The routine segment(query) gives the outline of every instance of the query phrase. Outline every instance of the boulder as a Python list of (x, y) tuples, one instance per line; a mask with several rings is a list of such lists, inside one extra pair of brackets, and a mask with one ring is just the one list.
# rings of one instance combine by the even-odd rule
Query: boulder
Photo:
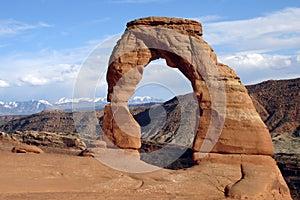
[(12, 152), (15, 153), (33, 153), (40, 154), (45, 152), (41, 149), (37, 147), (32, 145), (20, 144), (18, 145), (14, 147), (13, 146)]
[(87, 157), (94, 157), (94, 152), (90, 151), (92, 150), (85, 149), (81, 151), (78, 155), (78, 156)]

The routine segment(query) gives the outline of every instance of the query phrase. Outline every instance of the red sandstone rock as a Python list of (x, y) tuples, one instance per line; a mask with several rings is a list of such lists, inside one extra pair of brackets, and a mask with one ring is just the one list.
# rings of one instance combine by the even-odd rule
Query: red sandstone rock
[[(234, 181), (230, 181), (224, 188), (224, 192), (227, 197), (235, 199), (259, 199), (263, 200), (268, 199), (291, 199), (289, 189), (286, 184), (278, 168), (274, 159), (269, 156), (257, 155), (236, 155), (209, 154), (202, 158), (199, 160), (200, 164), (199, 167), (207, 165), (210, 163), (216, 167), (216, 168), (222, 165), (228, 166), (222, 170), (228, 178), (234, 174), (236, 175), (239, 170), (239, 178), (236, 177)], [(206, 168), (206, 172), (203, 171), (202, 173), (210, 173)], [(202, 157), (204, 156), (199, 155), (198, 156)], [(232, 172), (229, 171), (230, 168)]]
[(123, 149), (139, 149), (141, 146), (141, 140), (140, 142), (141, 133), (139, 124), (133, 118), (125, 104), (117, 104), (115, 105), (107, 105), (104, 110), (104, 115), (106, 116), (103, 120), (102, 130), (105, 130), (105, 134), (103, 138), (106, 143), (108, 147), (112, 147), (116, 146)]
[(103, 131), (108, 143), (110, 142), (121, 148), (137, 149), (140, 145), (140, 134), (138, 125), (129, 112), (127, 112), (126, 103), (134, 92), (137, 84), (141, 80), (144, 68), (150, 62), (159, 58), (164, 58), (169, 66), (177, 68), (190, 80), (194, 90), (195, 97), (198, 101), (200, 110), (199, 125), (196, 137), (194, 141), (193, 148), (194, 152), (209, 152), (255, 154), (260, 155), (272, 155), (273, 151), (272, 141), (267, 128), (256, 111), (246, 89), (240, 81), (234, 70), (227, 66), (217, 62), (217, 58), (212, 49), (200, 36), (202, 35), (202, 29), (201, 24), (195, 21), (175, 18), (152, 17), (135, 20), (128, 23), (126, 31), (115, 47), (110, 59), (107, 75), (108, 89), (108, 100), (114, 105), (116, 111), (123, 110), (122, 115), (123, 120), (116, 120), (117, 113), (111, 113), (111, 104), (105, 108), (103, 124)]

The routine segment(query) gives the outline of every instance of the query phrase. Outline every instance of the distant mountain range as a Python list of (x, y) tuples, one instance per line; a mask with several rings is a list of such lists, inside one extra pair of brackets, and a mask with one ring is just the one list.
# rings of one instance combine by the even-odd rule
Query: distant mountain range
[[(286, 133), (293, 136), (300, 137), (300, 78), (287, 80), (269, 81), (254, 85), (246, 86), (254, 104), (263, 121), (266, 123), (271, 133)], [(67, 131), (75, 130), (71, 112), (56, 111), (39, 113), (31, 116), (20, 116), (26, 113), (34, 113), (45, 110), (57, 110), (72, 111), (72, 105), (83, 110), (89, 110), (94, 104), (98, 108), (104, 107), (107, 103), (105, 98), (87, 99), (88, 98), (74, 99), (63, 98), (52, 104), (43, 100), (35, 101), (21, 102), (1, 103), (0, 109), (6, 110), (10, 115), (13, 113), (19, 114), (19, 116), (4, 116), (0, 117), (0, 130), (11, 132), (18, 130), (34, 130), (59, 131), (64, 132), (67, 124), (73, 124)], [(180, 106), (186, 108), (194, 108), (198, 106), (193, 101), (193, 94), (178, 96), (164, 103), (160, 100), (149, 97), (133, 97), (129, 103), (131, 111), (134, 117), (142, 126), (142, 132), (144, 137), (155, 141), (164, 142), (168, 141), (172, 136), (176, 135), (176, 132), (179, 127), (180, 115), (180, 109), (178, 105), (180, 99)], [(186, 133), (193, 133), (193, 117), (186, 121), (182, 126)], [(102, 113), (101, 109), (96, 109), (99, 110), (98, 117), (101, 125)], [(48, 123), (47, 127), (55, 127), (55, 129), (40, 127), (42, 123)], [(4, 124), (10, 121), (9, 125), (1, 127), (1, 123)], [(49, 122), (54, 118), (58, 119), (54, 122)], [(23, 121), (15, 120), (17, 118), (22, 118)], [(58, 124), (63, 125), (58, 129)], [(192, 117), (196, 113), (190, 113)], [(154, 104), (158, 104), (157, 106), (151, 107)], [(2, 116), (6, 113), (2, 111)], [(152, 117), (150, 121), (149, 114)], [(63, 116), (68, 112), (67, 116)], [(162, 127), (162, 130), (157, 129)], [(166, 121), (166, 123), (160, 124)]]
[[(284, 80), (273, 80), (267, 81), (254, 85), (246, 86), (256, 108), (262, 119), (268, 127), (271, 133), (286, 133), (300, 138), (300, 78), (296, 79)], [(151, 136), (153, 140), (158, 141), (162, 139), (170, 138), (175, 133), (179, 126), (178, 122), (178, 100), (187, 107), (198, 107), (192, 103), (192, 94), (179, 96), (163, 104), (163, 100), (145, 96), (144, 97), (136, 96), (129, 101), (129, 105), (134, 116), (139, 123), (144, 124), (149, 121), (149, 108), (146, 107), (154, 104), (158, 104), (164, 107), (167, 112), (167, 122), (164, 126), (163, 131), (156, 130), (159, 125), (164, 119), (164, 113), (160, 107), (152, 107), (153, 117), (151, 125), (142, 127), (142, 131), (145, 137)], [(73, 107), (73, 111), (86, 110), (101, 110), (107, 103), (105, 98), (97, 98), (93, 99), (83, 98), (76, 99), (66, 98), (62, 98), (52, 104), (44, 100), (35, 100), (24, 102), (10, 102), (8, 103), (0, 102), (0, 125), (9, 121), (13, 124), (7, 128), (2, 127), (4, 131), (15, 131), (21, 123), (17, 120), (13, 122), (11, 120), (27, 115), (37, 113), (46, 110), (61, 110), (71, 112)], [(185, 125), (186, 132), (193, 132), (189, 130), (192, 122), (188, 121)], [(32, 128), (37, 129), (35, 123), (30, 123)], [(39, 122), (42, 120), (28, 120), (31, 122)], [(58, 111), (55, 115), (59, 116), (62, 113)], [(166, 133), (172, 134), (166, 138)], [(60, 131), (64, 132), (64, 126)], [(151, 129), (151, 134), (147, 131)], [(156, 134), (152, 134), (155, 129)], [(11, 115), (20, 115), (15, 117)], [(75, 126), (70, 129), (74, 130)], [(43, 112), (43, 115), (48, 114)], [(39, 117), (39, 115), (34, 116)], [(59, 123), (64, 124), (64, 122)]]
[[(4, 102), (0, 101), (0, 116), (15, 115), (28, 115), (40, 112), (46, 110), (63, 110), (67, 111), (78, 110), (84, 110), (103, 109), (107, 103), (107, 99), (104, 97), (102, 98), (100, 97), (92, 99), (93, 98), (68, 98), (64, 97), (53, 103), (51, 103), (45, 100), (36, 100), (24, 101)], [(129, 100), (129, 105), (149, 105), (163, 102), (163, 100), (147, 96), (135, 96)]]

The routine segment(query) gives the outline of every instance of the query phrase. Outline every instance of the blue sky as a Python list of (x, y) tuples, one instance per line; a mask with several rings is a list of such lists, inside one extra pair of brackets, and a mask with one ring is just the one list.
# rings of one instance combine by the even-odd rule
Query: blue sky
[[(79, 0), (31, 0), (27, 1), (19, 0), (3, 0), (1, 4), (0, 23), (0, 101), (8, 101), (38, 99), (44, 99), (54, 102), (62, 97), (72, 97), (75, 82), (82, 64), (95, 47), (115, 35), (119, 35), (124, 31), (127, 22), (137, 18), (152, 16), (180, 17), (199, 20), (203, 25), (204, 37), (214, 49), (220, 61), (234, 68), (244, 84), (250, 84), (270, 79), (279, 79), (300, 77), (300, 2), (296, 0), (251, 0), (244, 1), (238, 0), (185, 1), (173, 0), (105, 0), (101, 1), (91, 0), (87, 1)], [(152, 83), (163, 85), (164, 89), (173, 94), (183, 94), (191, 91), (188, 81), (175, 71), (165, 67), (163, 60), (152, 63), (152, 67), (146, 70), (143, 84)], [(148, 89), (139, 93), (165, 98), (163, 91)], [(106, 90), (100, 87), (97, 91), (96, 96), (105, 96)], [(170, 80), (164, 75), (167, 73), (175, 73)], [(111, 52), (107, 52), (108, 57)]]

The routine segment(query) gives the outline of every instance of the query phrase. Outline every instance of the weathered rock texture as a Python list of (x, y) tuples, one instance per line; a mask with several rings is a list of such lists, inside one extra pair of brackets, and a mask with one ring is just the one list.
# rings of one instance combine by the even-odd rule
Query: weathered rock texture
[[(114, 170), (100, 163), (96, 159), (60, 154), (55, 154), (49, 153), (38, 156), (31, 154), (16, 155), (4, 150), (4, 144), (0, 143), (1, 160), (0, 169), (0, 199), (11, 200), (16, 200), (23, 199), (27, 200), (38, 199), (58, 199), (69, 200), (78, 199), (82, 200), (99, 199), (160, 199), (164, 200), (175, 199), (186, 199), (197, 200), (201, 199), (214, 200), (244, 199), (255, 200), (289, 199), (288, 189), (286, 188), (279, 175), (279, 171), (274, 162), (269, 156), (255, 155), (226, 155), (212, 154), (206, 157), (201, 160), (201, 165), (183, 170), (176, 171), (163, 169), (154, 172), (141, 174), (125, 173)], [(248, 176), (249, 171), (258, 175), (256, 177)], [(111, 159), (117, 160), (121, 157), (112, 157)], [(247, 188), (241, 193), (242, 188)]]
[(300, 78), (295, 79), (283, 80), (271, 80), (260, 83), (255, 85), (251, 85), (247, 86), (249, 93), (258, 112), (265, 123), (268, 127), (271, 133), (288, 133), (293, 136), (300, 137)]
[[(202, 168), (209, 162), (212, 172), (221, 166), (227, 168), (232, 167), (232, 172), (240, 174), (232, 180), (228, 180), (230, 172), (224, 171), (223, 178), (217, 178), (218, 183), (225, 181), (217, 188), (227, 197), (235, 199), (290, 199), (289, 190), (277, 167), (275, 162), (270, 156), (274, 151), (269, 131), (256, 111), (247, 91), (234, 71), (227, 66), (217, 62), (217, 58), (212, 49), (202, 38), (202, 25), (195, 21), (173, 18), (150, 17), (136, 20), (128, 23), (126, 31), (115, 47), (110, 59), (107, 75), (108, 89), (107, 99), (111, 103), (105, 107), (102, 127), (104, 138), (108, 146), (114, 146), (124, 149), (139, 149), (141, 145), (141, 128), (129, 111), (126, 104), (135, 90), (136, 86), (142, 78), (144, 68), (152, 61), (161, 58), (165, 59), (168, 66), (178, 68), (190, 81), (194, 91), (194, 98), (197, 103), (198, 110), (196, 117), (195, 138), (192, 143), (193, 159)], [(179, 120), (186, 123), (181, 111)]]
[(45, 152), (41, 149), (35, 146), (23, 144), (20, 144), (18, 145), (14, 147), (13, 146), (12, 152), (15, 153), (33, 153), (40, 154)]
[(292, 198), (295, 200), (299, 200), (300, 198), (300, 155), (298, 154), (277, 154), (273, 156), (276, 160), (278, 166), (288, 185), (290, 189)]
[[(142, 78), (144, 68), (152, 61), (164, 57), (168, 66), (178, 68), (191, 82), (196, 100), (199, 106), (199, 124), (193, 146), (195, 152), (239, 153), (246, 154), (270, 155), (274, 152), (271, 139), (267, 128), (256, 111), (246, 89), (241, 83), (239, 78), (233, 70), (227, 66), (217, 62), (217, 58), (212, 49), (201, 37), (202, 33), (202, 25), (195, 21), (175, 18), (151, 17), (136, 20), (128, 23), (126, 31), (115, 47), (111, 56), (107, 74), (108, 90), (108, 101), (112, 103), (105, 108), (102, 128), (107, 142), (125, 149), (138, 149), (140, 145), (140, 127), (128, 111), (126, 103), (134, 92), (136, 86)], [(211, 151), (210, 146), (214, 148)]]
[(52, 147), (64, 149), (67, 148), (80, 149), (82, 150), (86, 148), (86, 147), (85, 143), (81, 140), (77, 134), (65, 133), (54, 133), (43, 131), (40, 132), (36, 131), (28, 131), (20, 132), (22, 131), (17, 131), (13, 134), (7, 134), (3, 132), (0, 133), (0, 141), (3, 140), (13, 140), (16, 142), (25, 144), (38, 146), (43, 147)]
[(72, 113), (56, 110), (54, 111), (45, 111), (35, 114), (31, 115), (30, 117), (26, 116), (15, 118), (2, 125), (0, 125), (0, 129), (8, 133), (13, 133), (16, 131), (34, 130), (36, 131), (59, 132), (68, 132), (72, 133), (75, 132), (75, 127)]

